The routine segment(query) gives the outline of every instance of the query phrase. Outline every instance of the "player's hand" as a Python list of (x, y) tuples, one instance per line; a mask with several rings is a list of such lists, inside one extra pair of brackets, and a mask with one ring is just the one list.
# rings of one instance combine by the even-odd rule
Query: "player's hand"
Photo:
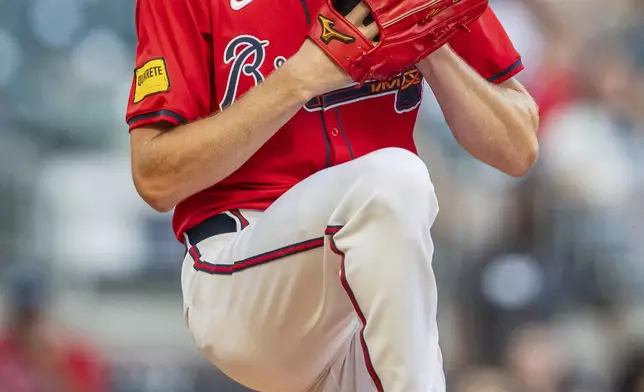
[[(330, 58), (314, 43), (308, 38), (296, 54), (287, 62), (293, 73), (293, 77), (297, 79), (310, 97), (320, 95), (330, 91), (344, 87), (352, 82), (348, 74), (341, 68)], [(362, 22), (370, 15), (370, 9), (360, 1), (346, 17), (350, 22), (358, 28), (364, 36), (373, 41), (377, 36), (379, 31), (377, 26), (374, 22), (366, 25)]]

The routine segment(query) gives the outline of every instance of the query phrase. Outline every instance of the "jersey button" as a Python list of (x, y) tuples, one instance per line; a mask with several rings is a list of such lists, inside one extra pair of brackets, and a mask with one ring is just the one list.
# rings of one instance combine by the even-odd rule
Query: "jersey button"
[(332, 136), (336, 137), (337, 135), (338, 137), (339, 132), (338, 128), (332, 128), (331, 132)]

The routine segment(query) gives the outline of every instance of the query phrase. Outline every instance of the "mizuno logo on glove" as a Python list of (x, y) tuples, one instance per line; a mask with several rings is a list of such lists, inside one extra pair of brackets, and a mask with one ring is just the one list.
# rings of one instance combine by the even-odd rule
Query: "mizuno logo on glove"
[(347, 34), (340, 32), (334, 28), (336, 22), (320, 14), (318, 15), (318, 19), (322, 27), (322, 32), (320, 38), (325, 44), (329, 44), (333, 40), (337, 40), (343, 43), (347, 44), (355, 42), (355, 38)]

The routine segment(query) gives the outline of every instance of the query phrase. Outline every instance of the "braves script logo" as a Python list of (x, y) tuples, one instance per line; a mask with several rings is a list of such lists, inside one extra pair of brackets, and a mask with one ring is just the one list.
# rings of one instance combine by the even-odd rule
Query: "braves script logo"
[(239, 82), (242, 74), (253, 78), (256, 86), (265, 80), (265, 78), (260, 69), (263, 64), (266, 57), (266, 52), (265, 47), (269, 45), (269, 41), (263, 41), (253, 36), (247, 35), (241, 35), (232, 39), (225, 49), (224, 54), (224, 60), (225, 64), (232, 64), (228, 78), (225, 94), (219, 106), (222, 110), (233, 104), (237, 95)]
[(349, 35), (340, 32), (334, 28), (336, 22), (320, 14), (318, 15), (318, 19), (322, 27), (322, 32), (320, 38), (325, 44), (329, 44), (334, 39), (346, 44), (355, 42), (355, 38)]
[(341, 89), (330, 92), (321, 97), (312, 98), (303, 108), (310, 112), (332, 109), (338, 106), (379, 97), (386, 95), (395, 95), (394, 105), (395, 111), (400, 114), (414, 110), (420, 105), (422, 97), (422, 78), (419, 70), (416, 67), (405, 70), (400, 74), (386, 81), (368, 81), (361, 86), (354, 84)]

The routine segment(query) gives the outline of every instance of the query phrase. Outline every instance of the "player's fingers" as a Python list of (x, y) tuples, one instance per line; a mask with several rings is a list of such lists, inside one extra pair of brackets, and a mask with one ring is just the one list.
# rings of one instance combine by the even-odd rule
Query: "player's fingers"
[(367, 17), (370, 13), (370, 9), (362, 2), (359, 2), (353, 9), (346, 17), (350, 22), (356, 26), (363, 26), (363, 22)]
[(359, 28), (362, 34), (370, 40), (374, 40), (378, 35), (379, 34), (379, 30), (377, 25), (375, 22), (365, 26), (363, 26)]

